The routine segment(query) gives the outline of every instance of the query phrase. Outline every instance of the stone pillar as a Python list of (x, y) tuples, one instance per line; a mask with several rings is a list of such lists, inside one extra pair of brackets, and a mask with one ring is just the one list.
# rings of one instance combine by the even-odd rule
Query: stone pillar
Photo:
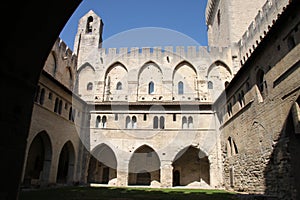
[(160, 176), (161, 182), (160, 180), (161, 184), (161, 187), (168, 188), (168, 187), (172, 187), (173, 185), (173, 169), (172, 162), (170, 161), (162, 161), (161, 164), (161, 172), (160, 174), (161, 178)]
[(120, 187), (124, 187), (128, 186), (128, 162), (123, 163), (120, 167), (119, 165), (117, 168), (117, 186)]

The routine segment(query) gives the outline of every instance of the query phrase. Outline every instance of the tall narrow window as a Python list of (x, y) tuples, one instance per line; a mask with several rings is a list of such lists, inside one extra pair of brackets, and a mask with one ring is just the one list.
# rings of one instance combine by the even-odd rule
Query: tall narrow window
[(193, 118), (190, 116), (188, 119), (188, 128), (191, 129), (193, 128)]
[(99, 116), (97, 116), (96, 121), (95, 127), (98, 128), (99, 128), (100, 123), (101, 119), (101, 117)]
[(58, 111), (59, 103), (59, 99), (57, 98), (55, 99), (54, 112), (57, 113)]
[(182, 129), (186, 129), (187, 127), (187, 118), (184, 116), (182, 119)]
[(153, 119), (153, 127), (154, 129), (158, 129), (158, 118), (156, 115)]
[(143, 120), (146, 121), (147, 121), (147, 114), (144, 114), (143, 116)]
[(132, 128), (131, 127), (131, 120), (129, 116), (126, 117), (126, 122), (125, 127), (128, 129)]
[(208, 83), (208, 89), (213, 89), (213, 83), (214, 82), (210, 81)]
[(176, 114), (174, 112), (173, 117), (173, 121), (176, 121)]
[(45, 90), (44, 87), (41, 91), (39, 101), (39, 102), (42, 106), (44, 103), (45, 94)]
[(92, 16), (89, 16), (87, 20), (86, 34), (87, 33), (91, 33), (92, 32), (92, 28), (93, 18)]
[(160, 129), (164, 129), (165, 127), (165, 119), (162, 115), (160, 118), (160, 126), (159, 124)]
[(115, 121), (118, 121), (118, 115), (117, 112), (114, 116)]
[(137, 128), (137, 120), (136, 116), (133, 116), (132, 119), (132, 128), (135, 129)]
[(69, 110), (69, 120), (72, 120), (72, 107), (70, 107)]
[(102, 118), (102, 128), (106, 128), (107, 118), (108, 117), (104, 116)]
[(178, 94), (184, 94), (184, 85), (182, 81), (178, 82)]
[(259, 70), (257, 73), (257, 85), (261, 93), (262, 92), (264, 91), (264, 74), (263, 70)]
[(295, 40), (293, 36), (289, 36), (291, 37), (288, 37), (287, 41), (288, 45), (288, 49), (290, 50), (294, 48), (296, 45), (296, 44)]
[(218, 27), (220, 25), (221, 15), (220, 16), (220, 11), (219, 9), (217, 15), (217, 19)]
[(154, 92), (154, 82), (151, 81), (149, 84), (148, 88), (148, 92), (149, 94), (153, 94)]
[(118, 82), (116, 86), (116, 90), (122, 90), (122, 83), (120, 82)]
[(58, 111), (58, 113), (61, 114), (62, 112), (62, 105), (63, 103), (61, 99), (59, 102)]
[(87, 85), (87, 90), (89, 91), (93, 89), (93, 83), (89, 82)]

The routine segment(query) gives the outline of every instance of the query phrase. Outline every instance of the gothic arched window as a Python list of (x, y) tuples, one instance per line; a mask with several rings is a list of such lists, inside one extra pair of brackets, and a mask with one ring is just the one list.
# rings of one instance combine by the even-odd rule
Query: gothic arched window
[(154, 83), (152, 81), (149, 83), (148, 90), (148, 94), (153, 94), (154, 92)]
[(182, 81), (181, 81), (179, 82), (178, 83), (178, 94), (183, 94), (184, 92), (184, 85)]
[(208, 83), (208, 89), (213, 89), (213, 83), (214, 82), (210, 81)]
[(89, 91), (93, 89), (93, 83), (89, 82), (87, 85), (87, 90)]
[(116, 90), (122, 90), (122, 83), (120, 82), (118, 82), (116, 86)]

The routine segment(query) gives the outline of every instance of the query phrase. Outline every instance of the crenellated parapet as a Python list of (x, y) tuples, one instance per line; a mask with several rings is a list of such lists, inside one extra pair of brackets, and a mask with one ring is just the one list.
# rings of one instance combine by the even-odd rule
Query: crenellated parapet
[(114, 60), (123, 58), (130, 59), (145, 60), (153, 58), (156, 58), (156, 60), (169, 59), (168, 56), (175, 56), (182, 60), (190, 60), (202, 58), (208, 60), (215, 60), (221, 57), (229, 51), (229, 48), (225, 47), (219, 47), (197, 46), (166, 46), (164, 47), (144, 47), (140, 48), (136, 47), (128, 48), (127, 47), (121, 48), (101, 48), (99, 54), (100, 52), (100, 59), (105, 60), (105, 63), (113, 62)]
[(77, 71), (77, 57), (73, 52), (66, 44), (66, 43), (59, 38), (58, 38), (53, 45), (50, 53), (45, 63), (44, 70), (54, 78), (71, 90), (73, 90), (74, 83)]
[(287, 0), (268, 0), (264, 5), (255, 18), (255, 20), (251, 23), (246, 31), (243, 35), (241, 39), (238, 43), (241, 61), (241, 64), (244, 64), (246, 61), (248, 59), (265, 36), (273, 25), (284, 10), (289, 3), (291, 1)]

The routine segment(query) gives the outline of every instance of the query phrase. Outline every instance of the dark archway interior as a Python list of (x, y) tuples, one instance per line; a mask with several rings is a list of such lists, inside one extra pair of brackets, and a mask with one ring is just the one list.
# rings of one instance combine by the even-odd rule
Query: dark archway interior
[(198, 149), (194, 147), (188, 147), (178, 153), (173, 163), (173, 185), (176, 186), (185, 186), (192, 183), (204, 181), (205, 183), (210, 184), (209, 165), (209, 161), (207, 156), (199, 158), (200, 152), (201, 150)]

